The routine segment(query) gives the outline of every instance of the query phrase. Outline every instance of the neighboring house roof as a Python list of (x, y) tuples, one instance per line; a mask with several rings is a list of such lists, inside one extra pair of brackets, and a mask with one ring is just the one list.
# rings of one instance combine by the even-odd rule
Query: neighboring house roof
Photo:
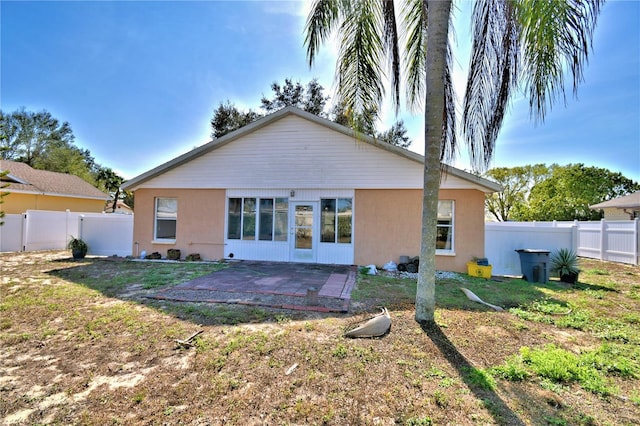
[(624, 196), (590, 206), (590, 209), (595, 209), (593, 210), (608, 208), (633, 209), (637, 209), (640, 208), (640, 191)]
[(111, 197), (77, 176), (68, 174), (34, 169), (25, 163), (4, 160), (0, 160), (0, 170), (10, 172), (2, 178), (3, 183), (7, 183), (8, 187), (2, 189), (2, 191), (17, 193), (34, 194), (64, 197), (92, 199), (107, 200)]
[[(116, 213), (121, 212), (132, 213), (133, 209), (121, 200), (118, 200), (116, 206)], [(112, 200), (109, 200), (107, 207), (106, 207), (104, 212), (109, 213), (113, 212), (113, 204)]]
[[(125, 190), (130, 190), (158, 176), (182, 165), (203, 155), (220, 148), (236, 140), (285, 117), (293, 115), (310, 121), (346, 135), (355, 138), (360, 142), (367, 143), (424, 165), (424, 157), (414, 152), (378, 140), (372, 137), (356, 132), (352, 129), (294, 107), (287, 107), (252, 122), (248, 125), (227, 134), (219, 138), (194, 149), (146, 172), (124, 183), (121, 188)], [(496, 183), (448, 165), (443, 165), (443, 169), (447, 173), (480, 186), (487, 193), (502, 191), (502, 187)]]

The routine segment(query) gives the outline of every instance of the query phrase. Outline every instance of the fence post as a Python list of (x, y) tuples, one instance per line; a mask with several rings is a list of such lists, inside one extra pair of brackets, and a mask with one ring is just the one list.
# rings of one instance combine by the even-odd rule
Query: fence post
[(634, 239), (635, 243), (634, 254), (634, 264), (637, 265), (640, 263), (640, 221), (637, 217), (634, 220), (635, 225), (634, 228)]
[(571, 241), (572, 239), (572, 252), (573, 250), (576, 255), (578, 255), (579, 241), (579, 225), (577, 220), (574, 220), (571, 228), (572, 230), (572, 236)]
[(65, 224), (65, 247), (67, 243), (68, 245), (69, 239), (69, 222), (70, 210), (68, 209), (66, 209)]
[(606, 241), (605, 237), (606, 225), (605, 219), (601, 219), (600, 224), (600, 254), (599, 259), (601, 260), (605, 260), (605, 251), (606, 247), (605, 246)]
[(25, 213), (21, 216), (23, 217), (22, 224), (22, 229), (21, 244), (22, 250), (20, 251), (24, 252), (26, 251), (26, 247), (28, 243), (27, 238), (26, 238), (28, 234), (27, 235), (28, 228), (27, 230), (28, 217), (28, 213)]
[(79, 224), (78, 237), (79, 239), (83, 239), (83, 221), (85, 216), (84, 215), (80, 215), (79, 218)]

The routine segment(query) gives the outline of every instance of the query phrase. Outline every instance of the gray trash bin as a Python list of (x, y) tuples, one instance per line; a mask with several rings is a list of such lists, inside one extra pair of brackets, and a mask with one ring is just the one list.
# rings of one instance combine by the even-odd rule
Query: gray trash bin
[(550, 251), (548, 250), (534, 249), (519, 249), (515, 251), (520, 255), (521, 268), (524, 280), (530, 282), (546, 283), (549, 279), (549, 257)]

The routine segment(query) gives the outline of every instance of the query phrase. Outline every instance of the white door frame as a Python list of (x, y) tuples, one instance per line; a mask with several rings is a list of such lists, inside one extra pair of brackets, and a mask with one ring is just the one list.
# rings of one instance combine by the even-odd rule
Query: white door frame
[[(319, 202), (315, 201), (290, 201), (289, 206), (289, 216), (290, 220), (289, 227), (289, 260), (293, 262), (316, 263), (317, 259), (317, 252), (319, 237)], [(298, 206), (306, 206), (311, 208), (311, 215), (305, 219), (300, 217), (301, 221), (297, 221), (296, 212)], [(304, 235), (311, 239), (309, 248), (305, 247)], [(298, 235), (303, 238), (297, 239)], [(309, 218), (311, 222), (309, 225)]]

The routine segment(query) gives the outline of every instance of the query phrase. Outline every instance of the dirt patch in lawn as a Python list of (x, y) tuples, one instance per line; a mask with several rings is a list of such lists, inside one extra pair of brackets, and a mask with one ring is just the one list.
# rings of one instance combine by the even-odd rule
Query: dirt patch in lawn
[[(534, 424), (635, 424), (640, 416), (638, 326), (640, 322), (640, 272), (637, 267), (583, 260), (580, 285), (569, 286), (556, 282), (533, 289), (526, 284), (491, 282), (467, 277), (438, 281), (436, 325), (423, 328), (414, 321), (410, 282), (401, 280), (373, 281), (363, 277), (356, 291), (358, 312), (326, 314), (223, 304), (190, 303), (150, 300), (145, 295), (213, 271), (219, 266), (205, 264), (161, 266), (111, 259), (71, 260), (65, 251), (23, 254), (1, 254), (2, 274), (0, 285), (0, 416), (6, 424), (226, 424), (249, 425), (277, 424), (382, 425), (407, 424)], [(612, 367), (602, 374), (607, 388), (595, 388), (576, 379), (552, 380), (535, 369), (536, 349), (549, 347), (549, 354), (572, 354), (585, 361)], [(391, 308), (392, 331), (382, 338), (353, 340), (341, 337), (344, 328), (374, 312), (380, 303)], [(468, 287), (487, 301), (513, 309), (497, 312), (468, 300), (458, 288)], [(529, 375), (516, 381), (516, 360), (525, 347), (532, 349), (523, 364)], [(201, 330), (190, 348), (175, 342)], [(617, 352), (624, 354), (615, 370), (608, 361)], [(493, 369), (507, 364), (514, 368), (503, 374)]]

